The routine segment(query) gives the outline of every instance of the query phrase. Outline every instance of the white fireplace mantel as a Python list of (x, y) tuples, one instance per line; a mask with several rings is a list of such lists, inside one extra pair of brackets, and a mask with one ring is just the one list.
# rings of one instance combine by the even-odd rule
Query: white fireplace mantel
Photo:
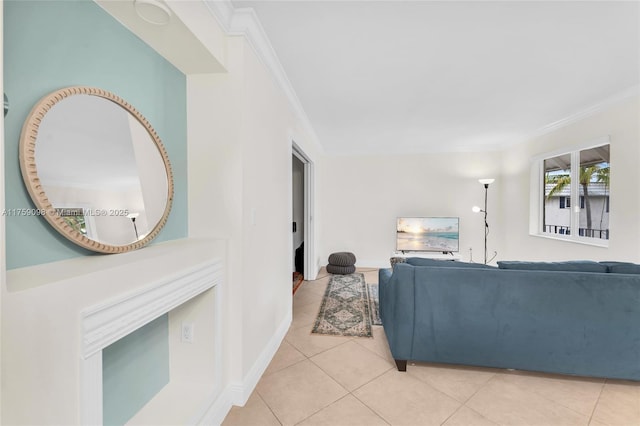
[[(17, 390), (14, 395), (3, 395), (3, 419), (15, 423), (102, 424), (102, 349), (164, 314), (169, 313), (171, 367), (169, 384), (157, 395), (158, 401), (151, 400), (131, 422), (136, 424), (136, 418), (168, 420), (168, 414), (162, 412), (162, 399), (171, 396), (174, 411), (182, 416), (178, 421), (182, 424), (197, 422), (199, 416), (215, 399), (219, 392), (220, 364), (221, 291), (224, 281), (225, 241), (186, 239), (158, 244), (133, 252), (116, 255), (83, 257), (61, 262), (7, 271), (7, 290), (3, 295), (7, 309), (2, 314), (5, 323), (22, 324), (22, 330), (3, 330), (4, 342), (12, 348), (2, 360), (3, 364), (11, 366), (11, 373), (3, 378), (7, 386)], [(180, 316), (188, 315), (198, 321), (198, 341), (187, 348), (171, 345), (174, 321), (180, 321)], [(182, 408), (174, 395), (187, 395), (189, 399)], [(182, 372), (182, 365), (193, 364), (192, 359), (199, 359), (202, 365), (187, 365)], [(208, 381), (199, 380), (203, 370), (207, 372)]]
[(126, 294), (83, 310), (80, 317), (81, 329), (82, 356), (86, 359), (118, 340), (221, 282), (222, 278), (222, 263), (220, 259), (211, 259), (192, 267), (181, 270), (171, 276), (162, 278), (155, 282), (151, 282), (145, 287), (130, 294)]

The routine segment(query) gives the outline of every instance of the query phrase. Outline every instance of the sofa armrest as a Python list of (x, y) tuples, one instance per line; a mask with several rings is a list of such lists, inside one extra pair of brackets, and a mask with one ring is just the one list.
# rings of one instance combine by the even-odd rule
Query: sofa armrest
[(379, 270), (379, 312), (392, 355), (397, 360), (406, 360), (411, 359), (411, 354), (415, 324), (414, 287), (414, 267), (404, 263), (398, 263), (393, 269)]
[(386, 268), (388, 269), (380, 269), (379, 272), (379, 279), (378, 281), (379, 285), (383, 285), (383, 286), (387, 284), (391, 278), (393, 270), (390, 268)]

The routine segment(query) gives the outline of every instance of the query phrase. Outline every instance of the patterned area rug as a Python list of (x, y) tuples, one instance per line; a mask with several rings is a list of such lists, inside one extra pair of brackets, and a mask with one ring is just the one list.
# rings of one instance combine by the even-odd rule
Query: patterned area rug
[(332, 276), (327, 287), (312, 333), (346, 336), (372, 337), (371, 316), (369, 297), (369, 288), (366, 284), (363, 273), (356, 273), (347, 275), (336, 275)]
[(368, 284), (369, 291), (370, 309), (371, 313), (372, 325), (383, 325), (379, 315), (379, 303), (378, 288), (378, 284)]

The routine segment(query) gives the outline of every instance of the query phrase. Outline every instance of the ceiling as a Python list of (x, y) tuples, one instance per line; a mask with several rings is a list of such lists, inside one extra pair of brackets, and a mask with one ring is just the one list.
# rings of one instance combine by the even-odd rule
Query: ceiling
[(614, 98), (637, 92), (640, 84), (640, 3), (606, 1), (498, 2), (472, 1), (255, 1), (233, 0), (234, 8), (253, 7), (325, 151), (330, 154), (345, 155), (493, 150), (524, 141), (544, 128)]

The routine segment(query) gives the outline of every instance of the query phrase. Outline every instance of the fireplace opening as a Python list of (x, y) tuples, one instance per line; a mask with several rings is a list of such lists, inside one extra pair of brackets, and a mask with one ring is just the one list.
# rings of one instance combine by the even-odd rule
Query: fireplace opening
[(128, 421), (150, 401), (170, 381), (169, 336), (169, 315), (165, 314), (103, 349), (102, 358), (103, 392), (103, 425), (123, 425)]

